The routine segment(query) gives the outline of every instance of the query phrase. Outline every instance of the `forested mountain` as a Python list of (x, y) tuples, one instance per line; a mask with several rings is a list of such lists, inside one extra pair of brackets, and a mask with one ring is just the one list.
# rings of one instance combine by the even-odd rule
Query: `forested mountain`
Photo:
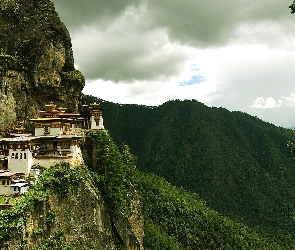
[(145, 250), (158, 250), (167, 249), (171, 250), (212, 249), (243, 249), (247, 250), (254, 249), (285, 249), (277, 244), (270, 238), (263, 237), (252, 229), (240, 223), (233, 221), (226, 217), (220, 215), (208, 207), (205, 202), (198, 197), (195, 193), (190, 193), (182, 188), (178, 188), (168, 183), (162, 178), (151, 174), (147, 174), (137, 171), (134, 183), (141, 196), (142, 207), (144, 216), (145, 226), (145, 233), (144, 244)]
[[(290, 140), (295, 142), (295, 137), (293, 131), (270, 124), (242, 112), (231, 112), (223, 108), (210, 108), (199, 102), (192, 100), (179, 101), (179, 100), (170, 101), (158, 107), (150, 107), (139, 105), (121, 105), (99, 100), (105, 109), (104, 116), (104, 124), (118, 145), (124, 141), (130, 146), (131, 152), (138, 157), (137, 167), (141, 170), (162, 176), (172, 184), (197, 193), (212, 208), (224, 215), (243, 221), (248, 225), (256, 228), (266, 235), (276, 236), (279, 242), (289, 245), (294, 243), (293, 235), (295, 231), (294, 217), (295, 205), (295, 192), (294, 188), (295, 178), (295, 163), (286, 142)], [(94, 97), (88, 97), (88, 101), (95, 101)]]

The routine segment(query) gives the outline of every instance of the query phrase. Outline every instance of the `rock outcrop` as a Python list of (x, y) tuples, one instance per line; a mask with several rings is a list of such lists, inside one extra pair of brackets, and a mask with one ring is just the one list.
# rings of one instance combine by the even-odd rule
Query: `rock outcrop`
[(29, 250), (40, 249), (48, 250), (51, 249), (83, 249), (88, 250), (98, 249), (109, 250), (122, 249), (122, 247), (127, 250), (143, 250), (143, 230), (144, 224), (138, 196), (134, 188), (130, 189), (128, 195), (128, 214), (123, 216), (114, 223), (107, 206), (99, 190), (93, 181), (92, 175), (87, 168), (79, 167), (69, 169), (68, 165), (56, 166), (41, 177), (41, 181), (25, 195), (20, 202), (9, 210), (0, 211), (0, 250), (8, 250), (25, 249)]
[(0, 114), (0, 129), (18, 120), (26, 120), (37, 115), (39, 110), (43, 107), (45, 103), (52, 101), (58, 105), (67, 106), (70, 111), (78, 112), (78, 108), (82, 95), (82, 90), (84, 86), (84, 76), (77, 70), (75, 70), (70, 36), (68, 30), (60, 20), (52, 2), (48, 0), (4, 0), (0, 2)]

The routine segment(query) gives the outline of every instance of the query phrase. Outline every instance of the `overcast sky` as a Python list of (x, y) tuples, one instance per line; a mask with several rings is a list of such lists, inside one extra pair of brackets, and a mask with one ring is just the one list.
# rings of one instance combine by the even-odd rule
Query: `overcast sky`
[(195, 99), (209, 106), (224, 107), (230, 110), (240, 110), (280, 126), (288, 127), (295, 126), (295, 16), (291, 15), (288, 8), (292, 0), (189, 0), (110, 0), (53, 0), (57, 11), (71, 34), (76, 67), (84, 74), (86, 81), (85, 94), (90, 94), (109, 101), (120, 103), (133, 103), (149, 105), (159, 105), (168, 100), (175, 99)]

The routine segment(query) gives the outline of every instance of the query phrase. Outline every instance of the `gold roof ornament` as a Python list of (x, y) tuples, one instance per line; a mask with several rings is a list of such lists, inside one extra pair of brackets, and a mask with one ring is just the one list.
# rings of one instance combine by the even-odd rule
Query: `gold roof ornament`
[(58, 111), (62, 113), (66, 113), (65, 112), (67, 109), (68, 108), (60, 107), (56, 109), (58, 110)]

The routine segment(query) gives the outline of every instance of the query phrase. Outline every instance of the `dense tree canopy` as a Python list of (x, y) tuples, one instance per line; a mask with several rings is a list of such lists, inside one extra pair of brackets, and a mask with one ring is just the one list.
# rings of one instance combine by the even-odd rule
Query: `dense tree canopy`
[(177, 188), (166, 182), (163, 178), (150, 174), (146, 174), (137, 171), (135, 184), (141, 195), (142, 199), (142, 206), (144, 214), (145, 226), (145, 232), (144, 247), (148, 250), (160, 250), (164, 249), (175, 250), (181, 249), (185, 250), (200, 249), (270, 249), (282, 249), (284, 248), (277, 244), (270, 238), (265, 238), (250, 228), (241, 223), (233, 221), (226, 217), (220, 215), (208, 207), (205, 202), (198, 197), (198, 195), (190, 193), (181, 188)]

